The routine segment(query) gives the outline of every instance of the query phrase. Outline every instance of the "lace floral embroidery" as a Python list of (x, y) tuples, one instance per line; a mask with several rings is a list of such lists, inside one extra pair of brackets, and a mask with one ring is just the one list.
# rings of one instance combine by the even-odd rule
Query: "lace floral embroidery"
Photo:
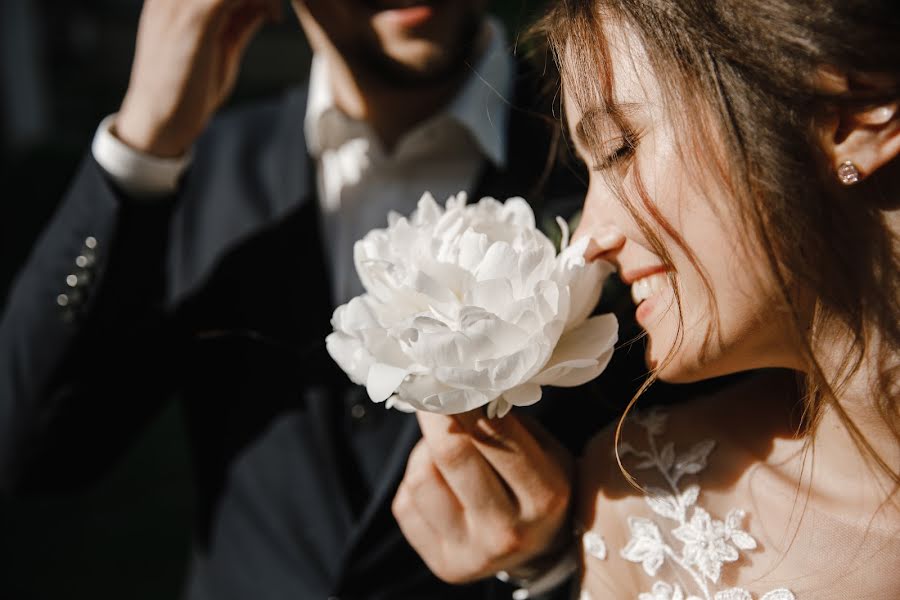
[[(701, 441), (679, 455), (671, 441), (659, 449), (656, 438), (665, 432), (667, 415), (657, 409), (643, 415), (636, 415), (633, 419), (647, 434), (648, 450), (638, 450), (626, 443), (619, 445), (620, 456), (633, 455), (638, 461), (636, 469), (655, 469), (662, 475), (668, 489), (649, 487), (645, 500), (654, 513), (677, 524), (671, 531), (672, 543), (666, 540), (657, 522), (648, 518), (629, 517), (630, 540), (620, 554), (626, 560), (640, 564), (649, 576), (654, 577), (667, 560), (690, 576), (696, 585), (696, 594), (689, 595), (677, 584), (657, 580), (649, 592), (639, 594), (638, 600), (754, 600), (749, 591), (739, 588), (716, 591), (723, 565), (737, 560), (741, 552), (756, 549), (756, 539), (740, 528), (745, 516), (744, 510), (732, 509), (723, 521), (715, 519), (697, 503), (701, 489), (697, 484), (681, 487), (681, 479), (686, 475), (696, 475), (706, 468), (708, 457), (715, 446), (714, 440)], [(794, 593), (780, 587), (764, 595), (760, 600), (795, 600)], [(673, 546), (676, 541), (681, 543), (680, 553)]]

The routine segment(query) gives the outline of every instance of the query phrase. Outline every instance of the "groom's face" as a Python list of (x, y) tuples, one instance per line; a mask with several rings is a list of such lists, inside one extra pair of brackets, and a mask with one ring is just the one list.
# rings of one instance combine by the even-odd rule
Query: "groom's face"
[(342, 56), (357, 78), (363, 80), (376, 78), (380, 83), (398, 87), (413, 87), (440, 82), (460, 72), (471, 54), (484, 17), (488, 0), (293, 0), (294, 7), (314, 49), (318, 51), (323, 44), (330, 43)]

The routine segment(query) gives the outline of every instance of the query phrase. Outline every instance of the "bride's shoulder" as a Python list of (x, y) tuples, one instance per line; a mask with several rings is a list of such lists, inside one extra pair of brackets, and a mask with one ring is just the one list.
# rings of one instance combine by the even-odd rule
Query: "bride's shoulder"
[(616, 445), (616, 423), (597, 433), (587, 446), (581, 461), (582, 474), (612, 498), (618, 495), (640, 497), (639, 487), (656, 487), (687, 476), (701, 476), (705, 482), (718, 488), (729, 488), (743, 471), (772, 454), (778, 442), (775, 435), (760, 435), (760, 430), (770, 427), (773, 410), (787, 414), (790, 410), (785, 399), (783, 378), (762, 372), (675, 405), (634, 411), (622, 424), (619, 439)]
[[(723, 567), (754, 551), (759, 544), (747, 526), (746, 504), (750, 501), (746, 480), (773, 452), (774, 437), (767, 440), (751, 422), (762, 406), (777, 406), (779, 389), (767, 375), (750, 377), (712, 393), (666, 409), (655, 408), (633, 414), (623, 424), (617, 446), (614, 426), (594, 437), (580, 461), (579, 514), (584, 553), (586, 585), (598, 597), (672, 600), (693, 594), (712, 599), (717, 590), (735, 594), (721, 598), (756, 598), (733, 584), (737, 581), (723, 573)], [(766, 600), (793, 598), (786, 590), (776, 590)]]
[(864, 514), (829, 511), (804, 491), (804, 441), (791, 426), (797, 396), (790, 393), (791, 380), (764, 372), (676, 406), (639, 411), (625, 421), (616, 449), (614, 426), (594, 437), (580, 461), (576, 514), (582, 542), (585, 598), (626, 598), (644, 600), (781, 600), (809, 598), (883, 597), (900, 584), (896, 565), (900, 559), (900, 520), (877, 525)]

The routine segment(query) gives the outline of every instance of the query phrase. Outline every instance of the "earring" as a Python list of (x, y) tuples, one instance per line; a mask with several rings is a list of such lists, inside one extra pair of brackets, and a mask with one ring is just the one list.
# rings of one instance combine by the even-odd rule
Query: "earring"
[(837, 169), (837, 176), (841, 183), (848, 186), (857, 183), (861, 177), (858, 169), (854, 163), (848, 160), (842, 163)]

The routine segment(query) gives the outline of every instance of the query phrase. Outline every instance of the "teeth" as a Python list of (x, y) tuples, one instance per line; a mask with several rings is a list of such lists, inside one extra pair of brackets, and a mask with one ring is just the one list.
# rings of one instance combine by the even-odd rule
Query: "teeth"
[(633, 282), (631, 289), (631, 295), (635, 304), (639, 304), (664, 288), (668, 283), (668, 279), (665, 273), (658, 273), (641, 278)]

